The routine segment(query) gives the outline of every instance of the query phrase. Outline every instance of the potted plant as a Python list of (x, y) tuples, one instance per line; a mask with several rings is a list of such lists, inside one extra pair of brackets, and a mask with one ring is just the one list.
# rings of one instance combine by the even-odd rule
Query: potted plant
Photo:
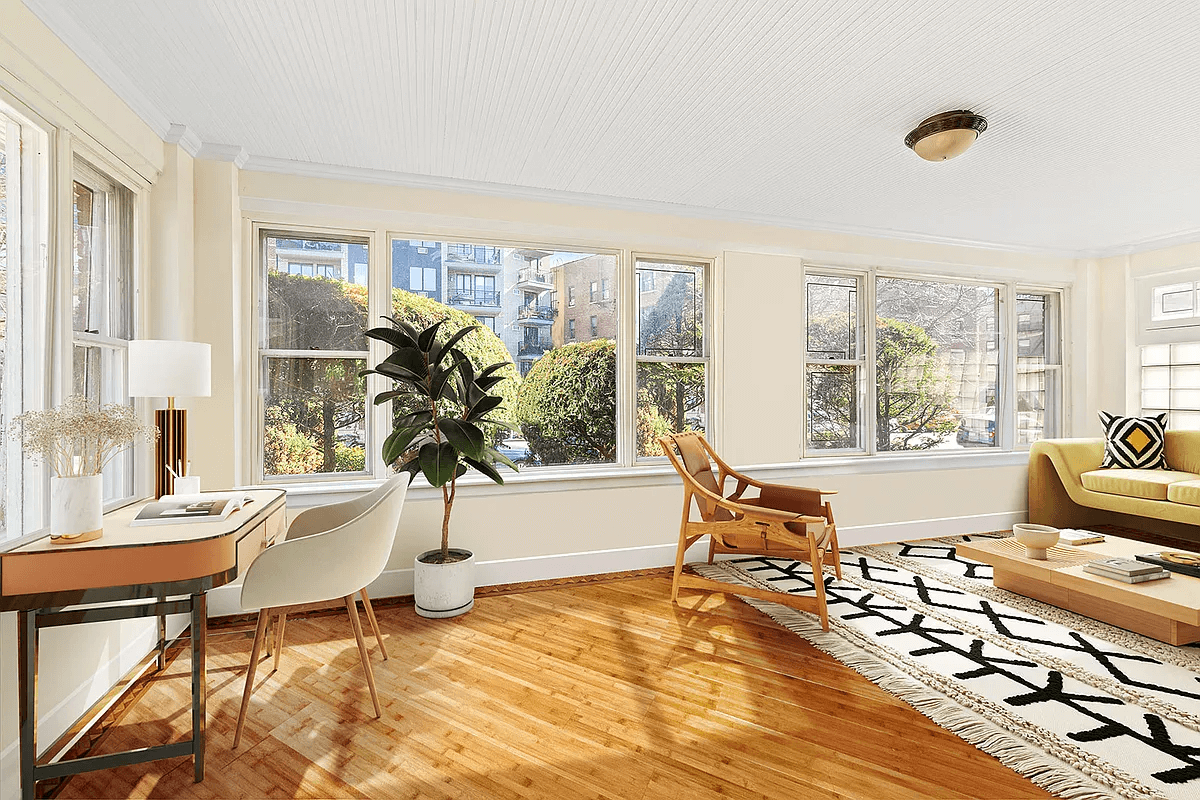
[(394, 351), (367, 374), (379, 374), (392, 380), (395, 387), (374, 397), (375, 405), (390, 401), (395, 403), (393, 430), (383, 443), (383, 461), (401, 471), (424, 475), (430, 485), (442, 489), (443, 511), (440, 548), (420, 553), (414, 561), (414, 596), (417, 613), (425, 617), (452, 617), (471, 610), (474, 600), (474, 556), (470, 551), (449, 547), (449, 527), (458, 478), (472, 468), (499, 484), (505, 483), (496, 466), (501, 463), (516, 471), (516, 465), (492, 445), (503, 424), (487, 416), (504, 402), (489, 391), (508, 377), (499, 373), (509, 362), (497, 362), (478, 372), (457, 344), (480, 326), (468, 326), (452, 333), (443, 343), (437, 340), (445, 319), (420, 331), (403, 320), (389, 317), (390, 326), (370, 329), (365, 335), (390, 345)]
[(102, 513), (103, 469), (112, 458), (139, 439), (154, 441), (159, 431), (142, 423), (131, 406), (112, 404), (98, 407), (84, 396), (72, 395), (58, 408), (26, 412), (15, 418), (11, 426), (11, 436), (20, 443), (24, 452), (35, 460), (48, 463), (55, 474), (51, 481), (50, 537), (53, 544), (81, 543), (99, 538), (103, 530)]

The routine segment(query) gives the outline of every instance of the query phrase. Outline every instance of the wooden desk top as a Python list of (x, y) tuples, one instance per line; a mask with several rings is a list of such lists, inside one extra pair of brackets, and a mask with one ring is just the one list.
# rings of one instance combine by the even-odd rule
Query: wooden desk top
[(1050, 549), (1046, 562), (1025, 557), (1024, 548), (1013, 539), (982, 539), (956, 544), (957, 552), (968, 558), (990, 564), (995, 568), (1162, 616), (1192, 625), (1200, 625), (1200, 578), (1174, 573), (1168, 579), (1132, 584), (1086, 572), (1083, 567), (1088, 561), (1108, 557), (1133, 558), (1137, 555), (1173, 549), (1113, 536), (1105, 535), (1105, 542), (1078, 546), (1058, 545)]
[[(128, 524), (146, 503), (137, 503), (105, 515), (103, 537), (76, 545), (50, 544), (49, 536), (0, 552), (0, 611), (29, 605), (32, 595), (43, 599), (50, 595), (116, 587), (159, 585), (189, 581), (203, 581), (205, 589), (231, 581), (259, 553), (261, 542), (271, 540), (284, 526), (285, 492), (271, 489), (247, 491), (254, 500), (222, 521), (136, 526)], [(49, 601), (39, 601), (38, 607), (48, 607)]]

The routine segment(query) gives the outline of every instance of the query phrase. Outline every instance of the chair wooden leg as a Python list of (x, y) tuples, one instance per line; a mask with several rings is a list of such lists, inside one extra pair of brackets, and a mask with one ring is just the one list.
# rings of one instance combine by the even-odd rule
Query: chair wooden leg
[(828, 632), (829, 628), (825, 589), (823, 578), (823, 551), (818, 548), (815, 538), (809, 534), (810, 564), (812, 568), (813, 579), (821, 623), (823, 631)]
[(710, 536), (710, 539), (707, 562), (710, 564), (714, 563), (716, 543), (716, 539)]
[(380, 648), (383, 660), (388, 660), (388, 655), (381, 634), (373, 608), (368, 595), (366, 586), (360, 592), (369, 624)]
[(247, 672), (245, 687), (236, 726), (233, 744), (234, 750), (238, 747), (244, 724), (245, 716), (252, 691), (255, 672), (263, 642), (269, 617), (269, 609), (262, 609), (259, 613), (254, 642)]
[(278, 616), (275, 635), (273, 671), (277, 671), (279, 668), (283, 647), (285, 630), (287, 617), (287, 612), (283, 611)]
[(348, 595), (343, 598), (350, 616), (358, 647), (362, 664), (364, 669), (374, 708), (376, 718), (381, 718), (381, 711), (377, 695), (373, 672), (370, 662), (356, 605), (356, 601), (353, 595)]
[(837, 537), (836, 526), (834, 526), (830, 538), (830, 549), (834, 564), (835, 575), (838, 580), (842, 580), (842, 567), (840, 559), (840, 550)]
[(677, 603), (680, 582), (687, 545), (687, 527), (690, 515), (691, 499), (691, 493), (685, 490), (684, 501), (677, 553), (673, 574), (671, 600)]

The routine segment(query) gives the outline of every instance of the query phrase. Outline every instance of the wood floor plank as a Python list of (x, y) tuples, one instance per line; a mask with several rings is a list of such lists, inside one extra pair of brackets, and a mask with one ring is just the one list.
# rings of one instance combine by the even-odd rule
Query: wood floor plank
[[(391, 658), (383, 662), (377, 646), (369, 647), (383, 714), (375, 720), (348, 615), (331, 611), (289, 618), (285, 656), (277, 673), (262, 661), (240, 748), (230, 748), (254, 623), (215, 626), (209, 638), (209, 734), (206, 781), (193, 785), (189, 758), (84, 774), (66, 781), (61, 797), (236, 797), (525, 798), (568, 799), (920, 797), (1037, 798), (1049, 795), (733, 596), (684, 591), (679, 604), (669, 602), (669, 577), (655, 576), (480, 597), (472, 613), (452, 620), (425, 620), (408, 606), (377, 602), (375, 612)], [(181, 654), (122, 712), (100, 739), (95, 753), (188, 737), (189, 659)]]

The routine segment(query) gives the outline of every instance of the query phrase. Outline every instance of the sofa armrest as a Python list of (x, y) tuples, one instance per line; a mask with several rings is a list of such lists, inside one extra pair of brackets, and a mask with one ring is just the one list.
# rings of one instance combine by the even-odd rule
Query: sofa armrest
[(1040, 455), (1045, 455), (1058, 473), (1060, 479), (1068, 491), (1074, 486), (1083, 487), (1079, 476), (1086, 472), (1099, 469), (1103, 460), (1105, 440), (1101, 438), (1093, 439), (1051, 439), (1034, 442), (1030, 449), (1030, 470), (1045, 468), (1046, 459), (1036, 458)]

